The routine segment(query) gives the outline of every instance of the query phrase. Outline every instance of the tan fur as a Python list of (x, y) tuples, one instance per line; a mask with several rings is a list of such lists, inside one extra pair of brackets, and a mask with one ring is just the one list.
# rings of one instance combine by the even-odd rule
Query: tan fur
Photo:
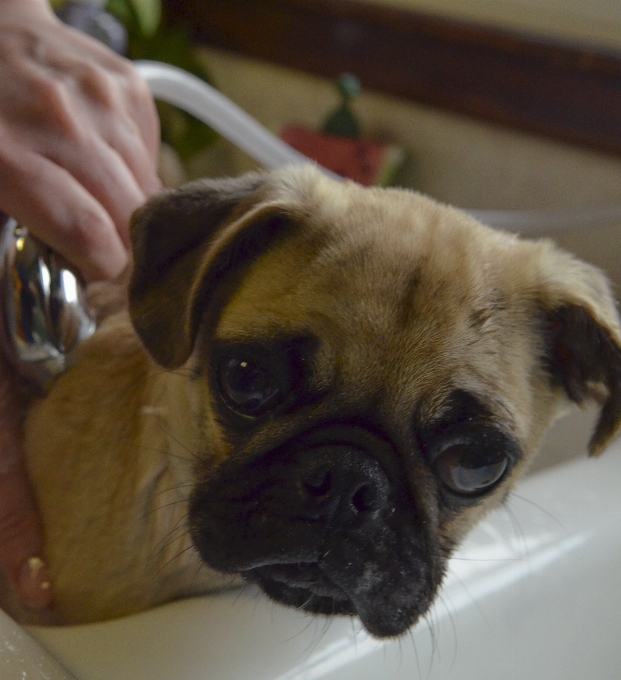
[[(214, 409), (204, 362), (212, 339), (268, 338), (281, 331), (310, 331), (322, 340), (313, 380), (333, 389), (333, 395), (309, 412), (265, 425), (256, 433), (254, 442), (281, 441), (291, 433), (336, 412), (375, 408), (396, 442), (404, 440), (414, 410), (437, 418), (443, 398), (454, 388), (469, 390), (490, 405), (498, 424), (515, 435), (526, 455), (509, 478), (477, 506), (448, 521), (436, 518), (442, 545), (451, 546), (490, 508), (501, 502), (537, 450), (545, 429), (568, 404), (566, 394), (550, 382), (540, 363), (544, 348), (540, 318), (560, 304), (581, 305), (619, 346), (621, 338), (613, 302), (602, 274), (543, 241), (529, 242), (488, 229), (462, 213), (410, 191), (364, 189), (354, 184), (336, 184), (310, 167), (273, 172), (241, 211), (226, 219), (231, 226), (251, 212), (283, 211), (300, 224), (244, 266), (243, 273), (228, 289), (211, 328), (204, 320), (191, 356), (178, 368), (164, 369), (153, 361), (136, 335), (127, 312), (98, 292), (99, 307), (108, 311), (95, 336), (83, 345), (71, 369), (56, 381), (47, 397), (33, 405), (26, 424), (28, 463), (43, 518), (58, 622), (85, 622), (129, 613), (178, 597), (226, 586), (231, 580), (203, 567), (184, 526), (188, 496), (197, 473), (229, 455), (231, 445)], [(183, 290), (170, 290), (168, 303), (149, 289), (148, 310), (190, 306)], [(201, 252), (192, 283), (194, 299), (215, 245)], [(408, 469), (412, 491), (424, 499), (430, 490), (421, 482), (420, 462)], [(165, 276), (157, 285), (168, 290)]]
[(192, 480), (192, 456), (196, 448), (196, 425), (189, 410), (185, 375), (164, 372), (149, 359), (136, 337), (125, 312), (108, 319), (90, 342), (83, 347), (76, 365), (56, 382), (50, 397), (34, 405), (28, 419), (26, 443), (29, 466), (45, 524), (47, 548), (46, 559), (52, 571), (56, 610), (61, 621), (79, 622), (125, 614), (177, 597), (201, 591), (230, 582), (200, 566), (184, 526), (187, 486)]

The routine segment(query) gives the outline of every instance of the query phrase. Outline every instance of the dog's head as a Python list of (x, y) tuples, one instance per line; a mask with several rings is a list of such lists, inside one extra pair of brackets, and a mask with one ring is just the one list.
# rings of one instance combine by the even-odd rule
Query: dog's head
[(276, 600), (316, 613), (357, 614), (370, 632), (379, 637), (401, 634), (428, 609), (441, 581), (449, 555), (466, 531), (489, 509), (502, 501), (537, 449), (544, 430), (569, 402), (598, 399), (602, 411), (590, 444), (592, 454), (601, 450), (617, 431), (621, 418), (621, 340), (614, 304), (602, 274), (546, 242), (528, 242), (485, 228), (466, 215), (412, 192), (364, 188), (330, 181), (310, 166), (222, 181), (201, 181), (158, 196), (136, 215), (133, 226), (135, 269), (129, 292), (134, 326), (156, 362), (168, 369), (188, 368), (203, 440), (189, 511), (193, 540), (205, 563), (220, 571), (242, 574)]

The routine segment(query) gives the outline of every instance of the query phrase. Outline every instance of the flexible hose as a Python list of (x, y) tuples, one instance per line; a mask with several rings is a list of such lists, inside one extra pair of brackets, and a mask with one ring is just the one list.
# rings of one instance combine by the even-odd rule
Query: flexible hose
[(179, 107), (211, 127), (265, 167), (274, 168), (289, 164), (299, 164), (309, 160), (308, 159), (268, 131), (253, 118), (231, 101), (204, 81), (180, 69), (169, 65), (151, 61), (137, 61), (135, 64), (139, 72), (147, 83), (154, 97)]
[[(274, 168), (289, 164), (308, 162), (307, 158), (267, 130), (248, 114), (222, 94), (200, 79), (176, 67), (153, 61), (138, 61), (134, 64), (149, 86), (154, 97), (179, 107), (204, 122), (265, 167)], [(493, 227), (510, 231), (516, 231), (526, 235), (538, 235), (555, 231), (591, 228), (600, 226), (621, 225), (621, 205), (559, 210), (525, 211), (503, 210), (465, 210), (480, 221)], [(336, 176), (326, 170), (327, 175)]]

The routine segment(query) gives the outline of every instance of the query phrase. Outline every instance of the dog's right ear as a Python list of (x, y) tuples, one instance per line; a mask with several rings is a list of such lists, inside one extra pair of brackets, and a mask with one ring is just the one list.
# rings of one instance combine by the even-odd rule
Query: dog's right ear
[(547, 263), (545, 281), (539, 293), (542, 312), (544, 345), (544, 360), (547, 372), (553, 384), (561, 388), (570, 401), (580, 404), (591, 398), (601, 405), (600, 415), (589, 443), (589, 454), (599, 454), (621, 429), (621, 330), (615, 301), (604, 274), (594, 267), (556, 249), (549, 244), (544, 244), (542, 261)]
[(211, 312), (213, 316), (230, 291), (245, 264), (256, 257), (279, 237), (291, 223), (293, 208), (280, 201), (269, 200), (265, 189), (269, 175), (265, 173), (251, 173), (238, 178), (221, 180), (202, 180), (156, 195), (134, 214), (130, 229), (133, 250), (134, 266), (129, 289), (130, 312), (135, 329), (152, 357), (165, 368), (177, 368), (189, 358), (202, 319)]

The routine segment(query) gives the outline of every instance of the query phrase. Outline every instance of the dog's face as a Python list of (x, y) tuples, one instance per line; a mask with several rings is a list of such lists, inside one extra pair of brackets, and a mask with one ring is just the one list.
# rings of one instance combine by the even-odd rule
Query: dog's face
[(414, 193), (336, 184), (308, 166), (224, 182), (200, 182), (157, 197), (135, 216), (133, 230), (136, 264), (129, 296), (135, 327), (155, 360), (167, 369), (188, 368), (203, 440), (190, 505), (190, 524), (195, 545), (206, 563), (219, 571), (242, 574), (276, 600), (311, 612), (358, 615), (369, 632), (380, 637), (403, 633), (428, 609), (440, 584), (449, 555), (466, 531), (489, 509), (502, 501), (535, 452), (545, 429), (570, 400), (599, 399), (603, 409), (591, 443), (592, 452), (599, 451), (616, 432), (621, 414), (621, 350), (615, 307), (600, 272), (545, 243), (524, 242), (482, 227), (466, 216)]

